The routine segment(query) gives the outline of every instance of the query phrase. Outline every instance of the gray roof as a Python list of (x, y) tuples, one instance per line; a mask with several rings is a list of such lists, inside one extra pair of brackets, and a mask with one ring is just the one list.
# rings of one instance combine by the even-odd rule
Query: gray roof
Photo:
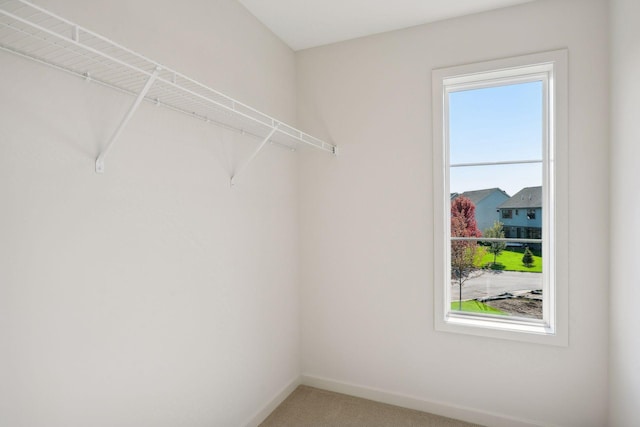
[(466, 191), (460, 194), (456, 193), (453, 193), (451, 199), (452, 200), (459, 196), (464, 196), (468, 198), (476, 205), (482, 200), (497, 191), (503, 193), (506, 197), (510, 196), (505, 192), (499, 188), (489, 188), (491, 189), (486, 189), (470, 191)]
[(512, 208), (542, 208), (542, 189), (541, 185), (536, 187), (528, 187), (524, 188), (517, 193), (498, 207), (499, 209)]

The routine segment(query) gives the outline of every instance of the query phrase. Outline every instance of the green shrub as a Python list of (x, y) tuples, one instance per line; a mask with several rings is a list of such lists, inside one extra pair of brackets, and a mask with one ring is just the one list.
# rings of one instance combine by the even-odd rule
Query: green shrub
[(533, 267), (534, 263), (533, 254), (529, 248), (527, 247), (522, 258), (522, 262), (525, 266), (529, 268)]

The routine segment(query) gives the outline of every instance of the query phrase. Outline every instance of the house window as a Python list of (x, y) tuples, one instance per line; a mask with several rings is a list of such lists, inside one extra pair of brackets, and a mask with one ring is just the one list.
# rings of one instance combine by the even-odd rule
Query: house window
[[(437, 330), (561, 345), (568, 344), (567, 324), (566, 241), (554, 231), (559, 228), (557, 213), (566, 218), (566, 204), (561, 196), (566, 194), (566, 179), (567, 57), (566, 50), (436, 70), (433, 73), (434, 189), (436, 211), (435, 266), (434, 270), (435, 326)], [(475, 205), (462, 197), (451, 200), (451, 192), (463, 193), (486, 188), (500, 188), (513, 196), (524, 188), (542, 187), (541, 226), (538, 232), (524, 228), (525, 223), (514, 229), (501, 228), (499, 222), (485, 230), (478, 230)], [(502, 219), (513, 219), (514, 207), (526, 209), (527, 219), (536, 219), (536, 209), (526, 208), (527, 200), (514, 196), (498, 207)], [(526, 297), (507, 300), (498, 297), (506, 292)], [(504, 288), (504, 277), (513, 277)]]
[(531, 239), (541, 239), (542, 237), (541, 229), (539, 228), (529, 228), (527, 231), (527, 237)]

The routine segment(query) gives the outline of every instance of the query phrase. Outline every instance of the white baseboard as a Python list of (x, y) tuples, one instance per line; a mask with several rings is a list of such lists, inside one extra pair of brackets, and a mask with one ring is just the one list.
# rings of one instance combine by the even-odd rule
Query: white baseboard
[(300, 384), (375, 401), (430, 413), (490, 427), (534, 427), (549, 426), (549, 423), (542, 423), (487, 411), (470, 408), (444, 402), (432, 401), (410, 396), (362, 386), (306, 374), (302, 374)]
[(292, 380), (282, 389), (265, 405), (244, 424), (245, 427), (257, 427), (261, 423), (301, 384), (300, 377), (297, 377)]

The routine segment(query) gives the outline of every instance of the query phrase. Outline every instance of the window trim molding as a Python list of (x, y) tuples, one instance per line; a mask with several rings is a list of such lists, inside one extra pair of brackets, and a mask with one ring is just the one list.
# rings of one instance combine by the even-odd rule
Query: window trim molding
[[(433, 70), (432, 75), (433, 180), (434, 224), (434, 326), (437, 331), (450, 332), (561, 346), (568, 346), (568, 297), (569, 293), (568, 220), (568, 49), (558, 50)], [(543, 269), (548, 275), (549, 297), (544, 297), (545, 311), (548, 315), (544, 322), (524, 322), (513, 319), (496, 319), (486, 316), (462, 315), (449, 313), (448, 306), (450, 287), (446, 286), (445, 272), (449, 272), (447, 249), (450, 212), (448, 180), (448, 151), (445, 147), (446, 127), (446, 115), (448, 111), (448, 93), (453, 85), (457, 88), (491, 86), (507, 81), (524, 82), (536, 73), (545, 75), (549, 98), (543, 104), (547, 137), (543, 166), (543, 204), (549, 207), (542, 210), (542, 220), (553, 237), (543, 235), (543, 241), (549, 244), (545, 251)], [(523, 67), (527, 67), (527, 76), (519, 78), (517, 74)], [(481, 84), (477, 84), (479, 74), (490, 77)], [(555, 200), (554, 206), (550, 207), (549, 200)]]

